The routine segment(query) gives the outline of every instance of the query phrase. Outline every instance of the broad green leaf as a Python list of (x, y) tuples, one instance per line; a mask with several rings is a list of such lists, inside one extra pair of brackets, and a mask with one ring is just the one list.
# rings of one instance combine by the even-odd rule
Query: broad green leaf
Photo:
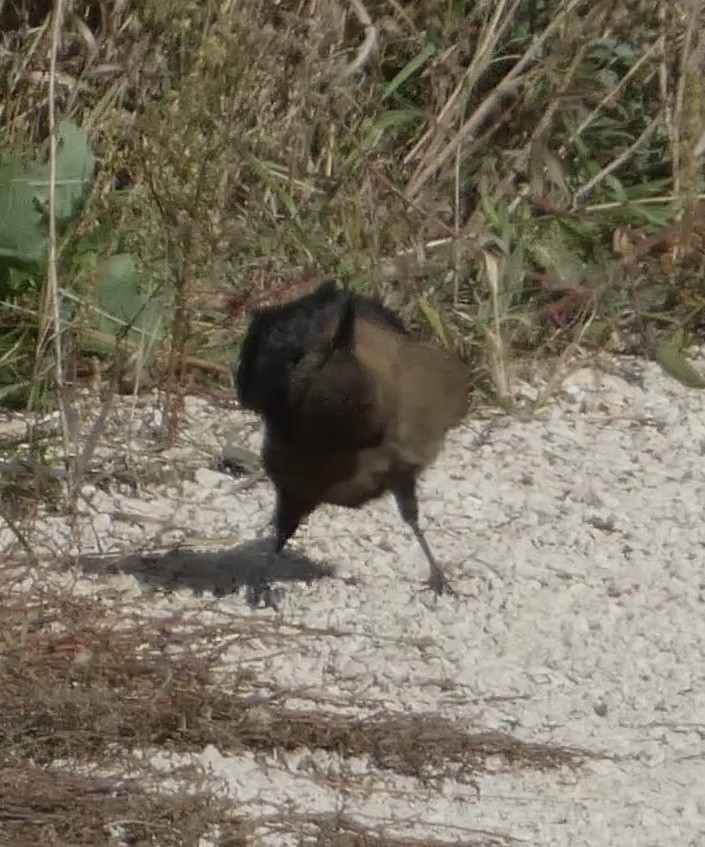
[[(84, 130), (69, 121), (61, 121), (58, 127), (59, 142), (57, 146), (56, 171), (56, 216), (58, 226), (65, 226), (79, 211), (95, 174), (95, 159)], [(49, 167), (48, 163), (38, 167), (31, 175), (37, 178), (37, 185), (41, 187), (45, 205), (48, 210), (49, 180)]]
[(635, 60), (635, 54), (634, 47), (630, 44), (626, 42), (620, 42), (615, 45), (614, 50), (615, 54), (621, 59), (631, 61)]
[[(50, 171), (47, 154), (43, 160), (26, 163), (10, 156), (0, 165), (0, 262), (6, 265), (38, 271), (46, 258), (48, 229), (47, 220), (49, 203)], [(55, 209), (57, 226), (63, 227), (77, 214), (93, 179), (95, 171), (95, 158), (89, 146), (85, 132), (70, 121), (61, 121), (57, 128), (58, 139), (56, 160)]]
[(686, 343), (686, 335), (683, 329), (679, 328), (671, 337), (661, 344), (657, 352), (657, 360), (664, 370), (685, 386), (700, 389), (705, 389), (705, 379), (685, 356), (683, 351)]
[[(145, 341), (149, 347), (157, 340), (162, 322), (159, 305), (154, 299), (150, 299), (142, 292), (140, 287), (141, 277), (140, 269), (134, 257), (129, 254), (124, 253), (113, 255), (98, 266), (93, 307), (89, 311), (92, 327), (100, 332), (118, 337), (126, 337), (133, 341)], [(102, 350), (104, 346), (100, 342), (90, 341), (88, 346), (97, 346)]]
[(37, 269), (44, 260), (47, 246), (46, 230), (35, 201), (35, 195), (21, 163), (12, 159), (7, 159), (0, 167), (0, 263), (7, 266), (25, 269), (32, 268)]

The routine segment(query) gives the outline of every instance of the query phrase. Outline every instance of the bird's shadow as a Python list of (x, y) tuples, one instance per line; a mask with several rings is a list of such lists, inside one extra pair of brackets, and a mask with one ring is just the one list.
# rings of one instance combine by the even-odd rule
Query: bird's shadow
[(108, 554), (89, 554), (79, 557), (78, 564), (86, 573), (101, 574), (129, 574), (147, 586), (171, 591), (189, 589), (198, 594), (208, 592), (220, 597), (245, 589), (247, 601), (255, 607), (263, 601), (265, 605), (277, 606), (277, 593), (271, 587), (272, 583), (303, 581), (309, 584), (316, 580), (335, 575), (335, 569), (330, 564), (320, 564), (305, 556), (290, 552), (274, 553), (272, 539), (266, 538), (247, 541), (234, 547), (220, 550), (195, 550), (183, 547), (163, 552)]

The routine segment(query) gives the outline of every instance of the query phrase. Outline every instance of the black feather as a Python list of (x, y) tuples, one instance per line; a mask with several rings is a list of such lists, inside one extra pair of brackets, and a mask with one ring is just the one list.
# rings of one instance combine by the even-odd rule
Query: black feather
[(417, 474), (437, 456), (447, 430), (458, 424), (467, 411), (468, 401), (464, 370), (459, 360), (440, 348), (412, 340), (399, 317), (379, 300), (342, 289), (330, 279), (310, 293), (285, 304), (255, 310), (244, 340), (236, 373), (237, 394), (242, 407), (259, 413), (265, 422), (264, 465), (277, 490), (277, 545), (280, 550), (306, 516), (323, 502), (355, 508), (389, 490), (394, 494), (404, 520), (411, 526), (428, 559), (433, 587), (438, 592), (450, 589), (418, 525), (418, 506), (415, 487)]

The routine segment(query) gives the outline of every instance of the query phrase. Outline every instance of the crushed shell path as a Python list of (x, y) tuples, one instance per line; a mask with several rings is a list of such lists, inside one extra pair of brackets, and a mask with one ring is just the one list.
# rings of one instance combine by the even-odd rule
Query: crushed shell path
[[(287, 584), (281, 610), (249, 611), (240, 593), (222, 597), (219, 607), (266, 621), (319, 630), (317, 638), (288, 638), (283, 626), (275, 649), (258, 639), (224, 658), (234, 667), (248, 667), (276, 685), (319, 693), (355, 715), (380, 710), (409, 714), (434, 712), (460, 720), (467, 731), (500, 730), (525, 741), (583, 748), (600, 755), (578, 767), (522, 771), (498, 759), (464, 783), (448, 777), (426, 783), (377, 770), (365, 761), (342, 762), (333, 754), (310, 750), (274, 757), (225, 755), (209, 747), (198, 758), (242, 814), (290, 807), (293, 813), (339, 812), (367, 826), (398, 837), (568, 847), (705, 845), (705, 395), (678, 385), (650, 363), (616, 362), (624, 376), (581, 370), (569, 377), (560, 395), (533, 419), (471, 420), (450, 435), (441, 458), (421, 479), (422, 524), (458, 595), (438, 600), (419, 590), (427, 567), (389, 497), (356, 512), (322, 507), (297, 534), (291, 549), (336, 567), (336, 577)], [(161, 541), (231, 547), (264, 531), (272, 509), (274, 493), (265, 479), (245, 489), (234, 477), (209, 470), (203, 461), (193, 480), (135, 497), (88, 490), (94, 512), (84, 543), (91, 546), (97, 532), (115, 547), (148, 545), (159, 521), (170, 525)], [(181, 452), (219, 448), (227, 427), (238, 427), (251, 448), (258, 449), (260, 435), (256, 419), (191, 398)], [(132, 577), (101, 577), (119, 583), (141, 603), (194, 609), (214, 602), (187, 589), (150, 596)], [(261, 844), (297, 844), (294, 834), (262, 832)], [(45, 531), (59, 541), (66, 530), (60, 519), (47, 519)], [(180, 761), (158, 759), (166, 777)], [(148, 410), (133, 437), (147, 437)], [(143, 521), (118, 519), (118, 513), (144, 516)], [(96, 593), (101, 578), (84, 578)]]

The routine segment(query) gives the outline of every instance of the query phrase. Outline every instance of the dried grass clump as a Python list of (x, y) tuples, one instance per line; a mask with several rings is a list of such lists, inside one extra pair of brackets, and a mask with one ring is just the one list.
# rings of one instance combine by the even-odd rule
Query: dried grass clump
[(232, 810), (207, 795), (182, 793), (169, 797), (158, 796), (145, 790), (136, 781), (85, 777), (58, 770), (47, 771), (28, 762), (4, 764), (0, 773), (0, 840), (14, 847), (112, 847), (147, 844), (157, 847), (198, 847), (206, 837), (216, 847), (247, 847), (246, 828), (232, 820)]
[(197, 751), (210, 743), (225, 751), (324, 750), (345, 757), (368, 757), (374, 766), (410, 776), (425, 777), (448, 772), (471, 774), (499, 757), (508, 767), (549, 768), (580, 764), (588, 754), (578, 750), (524, 742), (499, 732), (469, 732), (458, 724), (433, 714), (412, 716), (384, 714), (361, 719), (318, 711), (289, 710), (281, 703), (287, 692), (254, 696), (263, 684), (245, 673), (234, 676), (214, 673), (220, 654), (239, 640), (251, 637), (245, 624), (222, 623), (204, 626), (179, 614), (161, 623), (134, 616), (123, 606), (40, 596), (2, 604), (5, 659), (0, 667), (0, 755), (48, 765), (56, 761), (120, 761), (129, 751), (157, 748), (184, 752)]
[[(4, 580), (0, 603), (3, 655), (0, 664), (0, 841), (20, 845), (139, 843), (141, 837), (156, 845), (194, 845), (209, 832), (218, 846), (247, 844), (255, 826), (298, 831), (327, 845), (365, 844), (394, 847), (402, 842), (389, 835), (328, 815), (283, 813), (245, 820), (213, 796), (213, 787), (197, 767), (188, 763), (169, 775), (184, 789), (164, 788), (164, 772), (151, 770), (150, 753), (200, 753), (208, 744), (232, 756), (250, 751), (276, 756), (284, 752), (329, 753), (343, 764), (347, 758), (366, 759), (373, 770), (415, 778), (428, 785), (441, 778), (471, 784), (483, 772), (577, 768), (592, 754), (573, 748), (526, 742), (500, 732), (474, 731), (434, 713), (411, 715), (382, 712), (363, 718), (332, 712), (324, 700), (307, 710), (288, 708), (286, 702), (302, 693), (283, 690), (250, 674), (227, 672), (219, 662), (222, 653), (249, 639), (292, 641), (307, 634), (271, 629), (244, 616), (206, 625), (179, 612), (161, 620), (106, 594), (102, 600), (75, 597), (47, 588), (30, 589)], [(330, 768), (318, 769), (315, 755), (300, 760), (316, 780), (330, 778)], [(462, 842), (464, 846), (505, 844), (499, 835), (485, 834)], [(418, 847), (436, 847), (433, 840), (420, 841)]]

